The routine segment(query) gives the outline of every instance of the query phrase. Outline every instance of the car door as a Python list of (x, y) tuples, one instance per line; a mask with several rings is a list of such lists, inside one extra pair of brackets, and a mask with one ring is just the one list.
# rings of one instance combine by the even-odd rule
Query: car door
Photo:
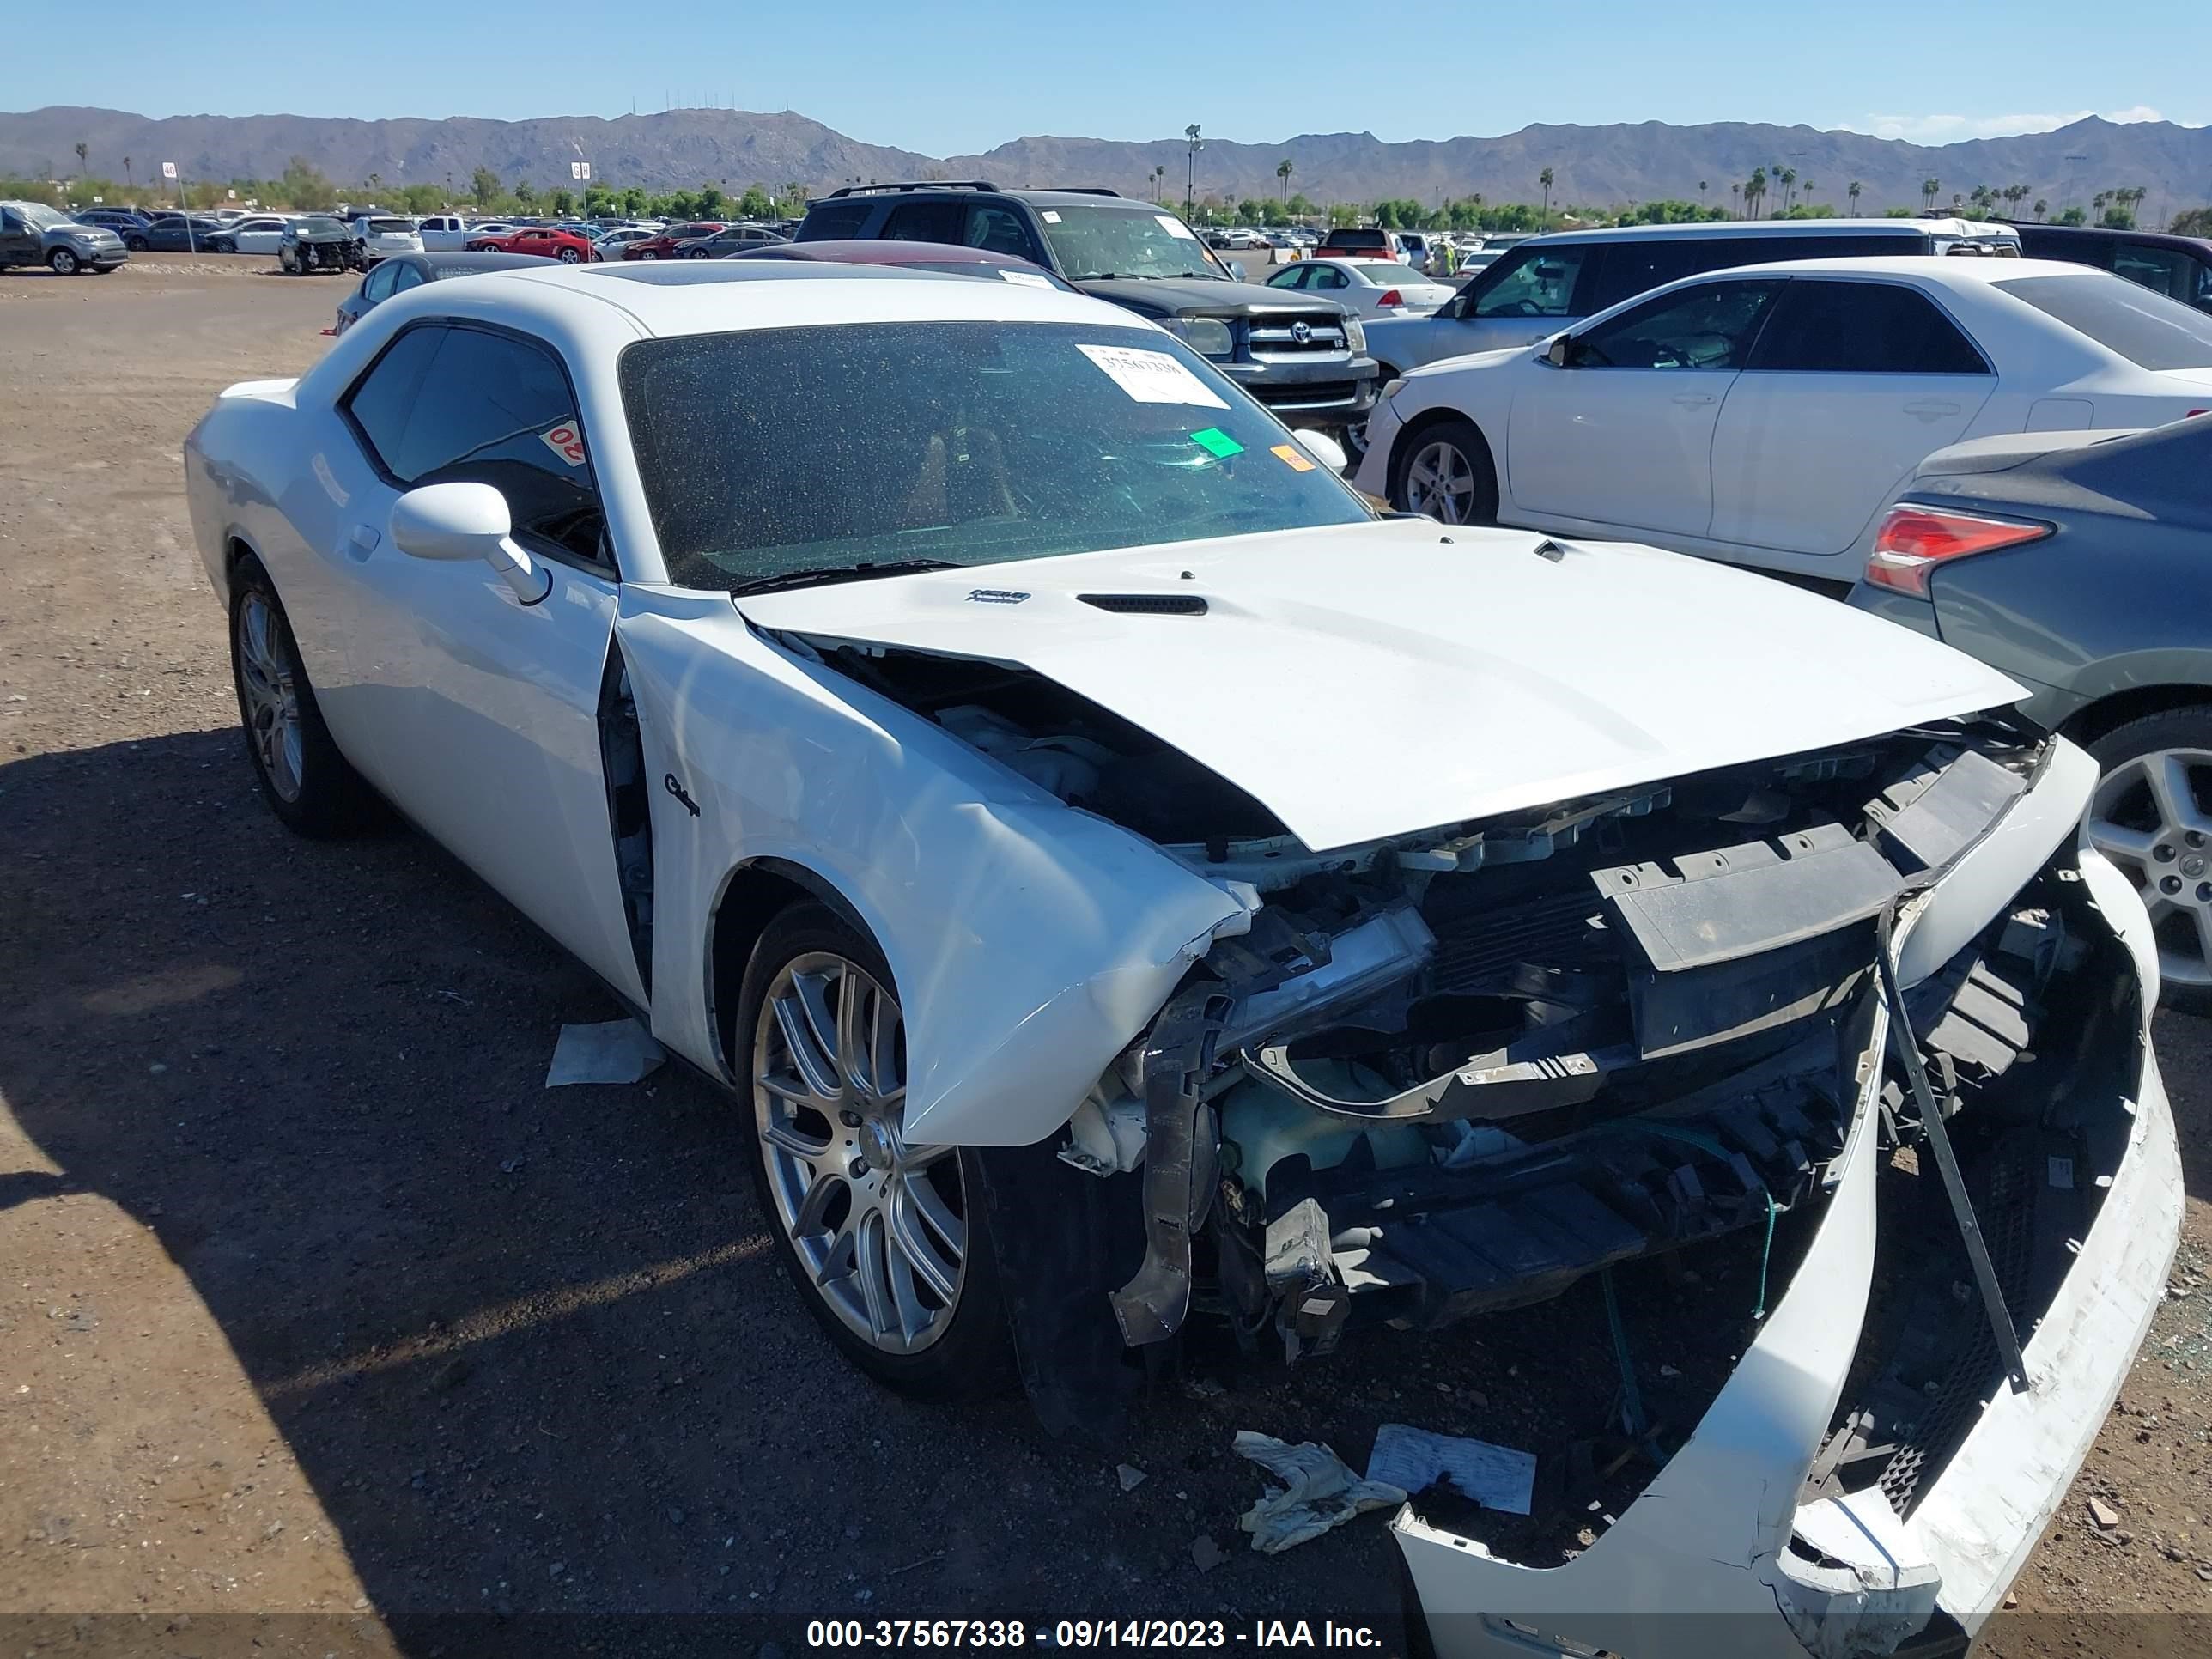
[(1540, 517), (1592, 520), (1650, 532), (1695, 537), (1705, 535), (1713, 512), (1711, 458), (1717, 418), (1781, 283), (1740, 278), (1702, 282), (1664, 292), (1570, 337), (1564, 367), (1538, 355), (1522, 366), (1509, 420), (1507, 481), (1514, 510)]
[(12, 208), (0, 208), (0, 265), (38, 263), (41, 257), (41, 239), (22, 213)]
[(1990, 361), (1929, 294), (1905, 279), (1798, 277), (1790, 279), (1721, 412), (1712, 450), (1713, 539), (1814, 561), (1845, 556), (1889, 493), (1922, 459), (1961, 437), (1997, 384)]
[[(452, 320), (420, 323), (400, 332), (342, 401), (356, 445), (332, 480), (345, 497), (334, 562), (343, 570), (348, 691), (368, 751), (352, 757), (405, 813), (623, 994), (642, 1004), (644, 990), (617, 881), (598, 719), (620, 584), (606, 540), (588, 442), (562, 359), (548, 344), (515, 332)], [(483, 564), (411, 558), (391, 542), (390, 512), (406, 488), (453, 480), (491, 483), (507, 498), (516, 541), (548, 572), (551, 585), (542, 601), (526, 605)]]

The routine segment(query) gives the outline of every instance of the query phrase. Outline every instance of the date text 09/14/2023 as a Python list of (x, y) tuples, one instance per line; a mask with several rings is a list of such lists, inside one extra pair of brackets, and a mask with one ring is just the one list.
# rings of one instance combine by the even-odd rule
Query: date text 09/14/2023
[(818, 1650), (870, 1649), (1006, 1650), (1032, 1645), (1063, 1649), (1380, 1649), (1382, 1640), (1370, 1627), (1326, 1620), (1265, 1620), (1241, 1629), (1221, 1619), (1060, 1620), (1048, 1626), (1019, 1620), (959, 1619), (811, 1620), (806, 1628), (806, 1645)]

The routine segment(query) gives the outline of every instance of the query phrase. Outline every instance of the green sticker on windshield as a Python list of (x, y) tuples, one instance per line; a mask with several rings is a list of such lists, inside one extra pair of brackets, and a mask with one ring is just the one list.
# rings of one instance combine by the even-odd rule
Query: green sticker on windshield
[(1227, 458), (1243, 452), (1244, 446), (1218, 428), (1209, 428), (1191, 433), (1191, 441), (1216, 457)]

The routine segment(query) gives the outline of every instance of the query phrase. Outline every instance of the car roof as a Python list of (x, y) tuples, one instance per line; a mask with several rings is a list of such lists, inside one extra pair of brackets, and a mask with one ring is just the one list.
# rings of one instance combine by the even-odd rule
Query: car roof
[(2212, 239), (2181, 235), (2168, 232), (2085, 226), (2063, 226), (2047, 224), (2020, 224), (2014, 227), (2025, 240), (2030, 236), (2057, 240), (2075, 240), (2087, 244), (2103, 244), (2152, 246), (2185, 249), (2202, 255), (2212, 252)]
[(1549, 233), (1527, 238), (1520, 246), (1708, 237), (1775, 237), (1891, 234), (1902, 238), (1937, 234), (1979, 238), (2010, 236), (2016, 228), (2008, 224), (1960, 218), (1915, 219), (1859, 217), (1772, 221), (1720, 220), (1688, 223), (1649, 224)]
[(396, 255), (397, 259), (432, 271), (441, 276), (468, 274), (498, 270), (532, 269), (543, 265), (544, 260), (538, 256), (496, 252), (449, 251)]
[(923, 183), (912, 185), (862, 186), (848, 195), (833, 195), (809, 204), (810, 210), (827, 201), (867, 201), (936, 195), (963, 200), (1004, 197), (1041, 206), (1078, 204), (1121, 206), (1155, 212), (1163, 210), (1158, 204), (1109, 191), (1003, 188), (994, 185), (969, 185)]
[(985, 320), (1079, 323), (1117, 329), (1144, 325), (1127, 309), (1056, 288), (976, 281), (967, 277), (878, 265), (826, 265), (807, 261), (756, 259), (557, 265), (544, 262), (486, 276), (485, 284), (527, 284), (546, 297), (557, 289), (564, 301), (617, 306), (649, 333), (662, 337), (749, 329), (863, 322)]
[(1855, 275), (1905, 276), (1949, 288), (1969, 289), (2000, 281), (2036, 276), (2104, 276), (2114, 283), (2125, 280), (2072, 262), (2020, 258), (1893, 255), (1796, 259), (1730, 267), (1724, 270), (1698, 273), (1683, 283), (1705, 280), (1717, 276), (1846, 276)]

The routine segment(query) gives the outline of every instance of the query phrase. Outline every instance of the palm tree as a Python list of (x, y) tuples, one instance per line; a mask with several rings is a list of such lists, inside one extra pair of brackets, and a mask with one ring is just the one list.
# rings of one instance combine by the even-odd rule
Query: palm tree
[(1156, 203), (1161, 193), (1165, 170), (1164, 164), (1155, 165), (1152, 172), (1152, 193)]
[(1778, 176), (1784, 190), (1783, 210), (1786, 213), (1791, 204), (1798, 176), (1795, 169), (1784, 167)]
[(1800, 180), (1800, 202), (1808, 205), (1811, 204), (1815, 186), (1814, 181), (1808, 178)]
[(2043, 222), (2049, 210), (2048, 199), (2039, 198), (2033, 203), (2033, 211), (2038, 223)]
[(1747, 216), (1755, 216), (1767, 189), (1767, 174), (1764, 167), (1755, 167), (1752, 174), (1744, 185), (1744, 191)]
[(1186, 198), (1185, 213), (1187, 217), (1195, 212), (1194, 178), (1195, 155), (1203, 148), (1200, 125), (1193, 124), (1185, 128), (1185, 136), (1188, 146), (1188, 192)]
[(74, 145), (74, 149), (80, 164), (79, 173), (82, 177), (87, 170), (88, 160), (88, 146), (87, 143), (80, 141)]
[(1543, 192), (1543, 212), (1542, 225), (1545, 229), (1548, 230), (1548, 205), (1549, 197), (1554, 180), (1553, 170), (1547, 165), (1540, 173), (1539, 182)]
[(135, 188), (132, 180), (131, 171), (132, 164), (131, 156), (126, 155), (122, 158), (126, 173), (126, 188)]
[(1850, 205), (1855, 216), (1863, 190), (1862, 181), (1852, 179), (1847, 188), (1847, 196)]
[(1283, 199), (1285, 210), (1287, 214), (1287, 201), (1290, 179), (1294, 171), (1292, 161), (1286, 157), (1280, 161), (1276, 170), (1277, 175), (1282, 181)]
[(1738, 201), (1743, 187), (1740, 183), (1732, 182), (1729, 186), (1731, 197), (1731, 211), (1732, 216), (1736, 214), (1738, 208)]

